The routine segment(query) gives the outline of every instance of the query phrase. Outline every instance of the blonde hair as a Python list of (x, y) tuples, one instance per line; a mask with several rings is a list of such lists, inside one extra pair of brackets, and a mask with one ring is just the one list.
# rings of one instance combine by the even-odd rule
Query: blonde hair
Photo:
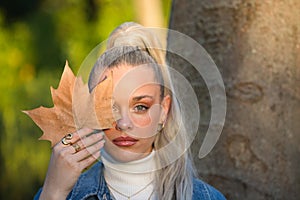
[[(180, 150), (182, 155), (178, 156), (179, 158), (174, 161), (170, 158), (170, 154), (175, 153), (170, 151), (161, 151), (155, 154), (158, 167), (158, 169), (155, 173), (155, 185), (157, 193), (159, 199), (164, 200), (174, 199), (181, 200), (192, 199), (193, 187), (193, 179), (195, 173), (191, 159), (190, 152), (187, 148), (187, 143), (186, 141), (188, 137), (183, 124), (181, 122), (179, 105), (175, 98), (172, 98), (171, 107), (167, 119), (161, 132), (156, 137), (154, 144), (155, 151), (167, 146), (170, 143), (177, 137), (175, 148)], [(172, 84), (169, 71), (165, 59), (165, 52), (159, 40), (152, 31), (136, 23), (131, 22), (127, 22), (116, 28), (111, 34), (108, 40), (107, 47), (107, 52), (122, 52), (127, 55), (134, 50), (136, 57), (134, 61), (135, 63), (131, 60), (127, 60), (127, 64), (135, 64), (156, 63), (163, 80), (165, 86), (164, 89), (163, 94), (172, 96)], [(97, 84), (100, 71), (95, 67), (94, 67), (90, 77), (89, 84), (90, 90)], [(95, 66), (101, 66), (116, 65), (110, 61), (104, 56), (98, 60)], [(147, 54), (140, 53), (140, 51), (147, 52)], [(183, 134), (179, 134), (180, 130)], [(150, 55), (151, 59), (148, 58)], [(125, 60), (125, 58), (120, 60)]]
[(154, 33), (150, 30), (146, 30), (142, 25), (132, 22), (126, 22), (117, 27), (115, 30), (113, 30), (108, 39), (107, 44), (107, 49), (120, 46), (135, 46), (140, 48), (148, 52), (150, 56), (154, 58), (154, 59), (158, 64), (163, 65), (165, 64), (165, 53), (164, 53), (161, 41), (156, 37), (152, 37)]

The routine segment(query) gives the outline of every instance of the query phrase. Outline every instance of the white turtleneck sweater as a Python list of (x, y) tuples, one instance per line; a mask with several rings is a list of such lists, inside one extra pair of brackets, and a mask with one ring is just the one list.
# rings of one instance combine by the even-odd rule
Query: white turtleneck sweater
[(155, 152), (153, 150), (147, 157), (137, 160), (124, 163), (118, 162), (102, 149), (101, 156), (102, 161), (104, 165), (104, 176), (108, 186), (111, 192), (116, 200), (142, 200), (140, 199), (146, 200), (150, 199), (152, 200), (156, 199), (153, 182), (154, 178), (154, 174), (155, 164), (154, 156)]

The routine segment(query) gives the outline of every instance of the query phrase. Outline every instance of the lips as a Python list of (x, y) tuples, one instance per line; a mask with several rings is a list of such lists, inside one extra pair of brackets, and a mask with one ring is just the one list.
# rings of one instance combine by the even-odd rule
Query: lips
[(128, 136), (124, 137), (119, 137), (111, 141), (115, 144), (115, 145), (123, 147), (128, 147), (133, 145), (137, 143), (139, 141), (136, 139), (132, 138)]

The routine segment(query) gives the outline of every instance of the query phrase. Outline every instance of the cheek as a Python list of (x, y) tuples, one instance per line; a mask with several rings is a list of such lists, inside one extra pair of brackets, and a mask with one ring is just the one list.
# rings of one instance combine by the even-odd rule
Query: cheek
[(153, 146), (154, 141), (156, 137), (157, 136), (153, 136), (151, 137), (142, 139), (142, 146), (141, 144), (142, 147), (140, 148), (144, 148), (148, 149), (148, 148)]
[(116, 132), (112, 129), (108, 129), (104, 131), (105, 135), (106, 138), (110, 140), (110, 141), (114, 139), (115, 135), (114, 132)]
[(147, 113), (143, 114), (144, 115), (136, 114), (132, 115), (131, 119), (134, 125), (134, 130), (130, 132), (132, 134), (138, 137), (151, 140), (151, 137), (155, 136), (157, 133), (157, 128), (160, 118), (160, 106), (158, 105), (154, 105), (156, 106), (151, 106)]
[(135, 127), (140, 128), (144, 128), (148, 127), (151, 123), (151, 121), (152, 121), (150, 116), (148, 114), (146, 115), (133, 114), (135, 113), (131, 114), (130, 119), (131, 117), (131, 120)]
[(158, 123), (160, 118), (161, 108), (160, 104), (154, 104), (156, 105), (152, 105), (146, 113), (140, 114), (135, 113), (131, 113), (130, 118), (133, 123), (135, 127), (140, 128), (146, 128), (154, 126), (157, 126), (157, 122)]

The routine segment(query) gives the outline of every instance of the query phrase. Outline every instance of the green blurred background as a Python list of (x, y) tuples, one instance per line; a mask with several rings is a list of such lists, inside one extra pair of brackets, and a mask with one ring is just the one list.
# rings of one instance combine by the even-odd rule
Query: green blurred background
[[(0, 0), (0, 7), (0, 87), (1, 91), (0, 96), (0, 142), (1, 146), (0, 163), (0, 199), (32, 199), (37, 190), (43, 183), (51, 151), (49, 141), (37, 141), (42, 132), (29, 117), (22, 113), (21, 110), (28, 110), (42, 105), (48, 107), (53, 106), (50, 96), (50, 86), (57, 87), (66, 59), (68, 60), (71, 68), (76, 73), (85, 57), (96, 45), (105, 40), (114, 28), (125, 21), (134, 21), (147, 25), (143, 15), (145, 7), (152, 7), (155, 12), (152, 16), (161, 16), (161, 21), (156, 25), (167, 28), (171, 4), (171, 0), (154, 1), (140, 0), (68, 0), (64, 1), (56, 0)], [(153, 7), (155, 1), (157, 7)]]

